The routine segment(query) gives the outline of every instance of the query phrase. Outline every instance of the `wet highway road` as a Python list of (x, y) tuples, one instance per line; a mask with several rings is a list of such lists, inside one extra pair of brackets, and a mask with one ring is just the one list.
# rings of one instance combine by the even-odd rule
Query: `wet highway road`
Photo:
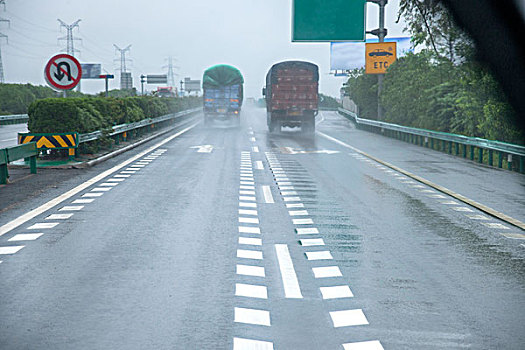
[(27, 124), (15, 124), (11, 125), (0, 125), (0, 149), (18, 145), (17, 144), (17, 136), (19, 132), (28, 132), (27, 128)]
[[(104, 163), (39, 196), (31, 204), (2, 213), (0, 219), (0, 313), (0, 349), (383, 349), (520, 349), (525, 341), (524, 244), (522, 231), (363, 156), (346, 146), (357, 148), (523, 221), (523, 176), (486, 167), (354, 129), (350, 123), (333, 112), (322, 112), (315, 139), (304, 138), (292, 131), (268, 135), (264, 109), (245, 109), (240, 130), (219, 125), (208, 128), (196, 123)], [(40, 213), (19, 217), (43, 204)]]

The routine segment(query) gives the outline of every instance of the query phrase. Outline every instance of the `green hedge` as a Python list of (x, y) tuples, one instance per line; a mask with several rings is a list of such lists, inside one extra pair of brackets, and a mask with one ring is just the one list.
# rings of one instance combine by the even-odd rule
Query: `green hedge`
[(202, 100), (200, 97), (162, 98), (146, 96), (142, 97), (112, 98), (95, 97), (91, 98), (51, 98), (34, 101), (29, 107), (28, 112), (29, 117), (28, 128), (33, 133), (71, 132), (86, 133), (108, 129), (115, 125), (135, 122), (149, 118), (153, 118), (170, 113), (174, 113), (201, 105)]

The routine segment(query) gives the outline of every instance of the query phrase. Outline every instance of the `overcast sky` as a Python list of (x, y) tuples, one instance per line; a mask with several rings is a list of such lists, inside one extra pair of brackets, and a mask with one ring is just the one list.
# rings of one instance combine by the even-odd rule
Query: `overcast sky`
[[(140, 74), (158, 74), (167, 72), (162, 67), (170, 55), (177, 59), (179, 80), (184, 78), (201, 79), (203, 71), (209, 66), (219, 63), (226, 63), (238, 67), (244, 75), (246, 96), (259, 97), (266, 73), (273, 63), (289, 59), (302, 59), (318, 64), (320, 68), (320, 92), (337, 97), (344, 78), (330, 76), (330, 43), (291, 43), (291, 0), (154, 0), (148, 1), (121, 0), (6, 0), (6, 11), (0, 8), (0, 18), (10, 19), (10, 27), (0, 22), (0, 32), (9, 36), (9, 44), (2, 40), (2, 56), (6, 83), (28, 83), (44, 85), (43, 69), (48, 59), (66, 47), (65, 41), (57, 43), (57, 38), (66, 35), (65, 30), (60, 31), (57, 17), (70, 24), (80, 18), (79, 29), (74, 31), (74, 36), (83, 40), (74, 44), (81, 52), (77, 57), (83, 63), (102, 63), (103, 69), (115, 74), (120, 63), (112, 61), (117, 58), (113, 44), (123, 47), (132, 44), (129, 56), (133, 61), (131, 65), (134, 86), (140, 89)], [(390, 0), (386, 8), (386, 24), (390, 36), (404, 36), (402, 20), (396, 24), (399, 0)], [(368, 3), (367, 8), (367, 31), (378, 27), (378, 6)], [(82, 87), (83, 92), (93, 93), (104, 90), (103, 80), (83, 80)], [(110, 83), (110, 88), (118, 88), (120, 82), (116, 79)], [(157, 87), (150, 85), (146, 88), (151, 91)]]

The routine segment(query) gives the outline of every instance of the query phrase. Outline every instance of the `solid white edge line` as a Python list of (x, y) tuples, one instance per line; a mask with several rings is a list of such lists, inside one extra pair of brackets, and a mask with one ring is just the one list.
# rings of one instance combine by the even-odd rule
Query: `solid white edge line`
[(195, 123), (158, 143), (152, 146), (136, 155), (90, 179), (57, 197), (26, 213), (7, 223), (0, 227), (0, 237), (19, 226), (59, 204), (98, 182), (116, 172), (122, 168), (142, 157), (150, 152), (172, 140), (190, 130), (194, 128), (199, 123)]
[(303, 298), (297, 277), (290, 254), (288, 248), (287, 244), (275, 244), (275, 248), (284, 288), (286, 298), (293, 298), (298, 299)]

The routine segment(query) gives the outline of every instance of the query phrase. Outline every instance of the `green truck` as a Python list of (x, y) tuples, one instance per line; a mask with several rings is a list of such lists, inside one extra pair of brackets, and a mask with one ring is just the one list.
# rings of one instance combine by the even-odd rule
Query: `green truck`
[(240, 115), (243, 98), (243, 86), (244, 80), (240, 71), (236, 68), (230, 65), (220, 64), (211, 67), (204, 71), (202, 82), (203, 90), (203, 108), (205, 124), (209, 124), (215, 120), (233, 120), (238, 125), (240, 125)]

